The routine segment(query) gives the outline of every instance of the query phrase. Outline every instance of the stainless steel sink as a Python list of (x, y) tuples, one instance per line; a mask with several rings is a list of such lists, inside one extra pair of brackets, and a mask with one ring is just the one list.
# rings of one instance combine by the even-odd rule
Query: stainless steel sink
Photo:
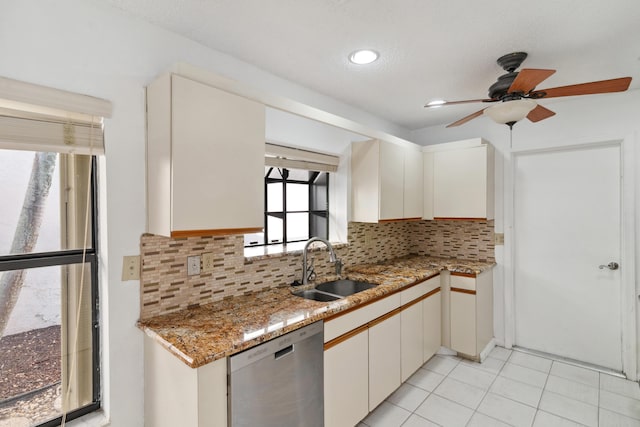
[(294, 291), (293, 295), (308, 299), (324, 302), (332, 301), (355, 294), (374, 287), (378, 285), (345, 279), (328, 282), (317, 285), (315, 289), (300, 291)]
[(337, 295), (344, 297), (349, 296), (362, 291), (373, 288), (378, 285), (368, 283), (345, 279), (323, 283), (316, 286), (316, 290), (317, 290)]
[(293, 296), (294, 295), (307, 299), (323, 302), (327, 302), (336, 300), (342, 298), (339, 296), (330, 294), (316, 291), (317, 290), (311, 289), (313, 290), (297, 291), (293, 292)]

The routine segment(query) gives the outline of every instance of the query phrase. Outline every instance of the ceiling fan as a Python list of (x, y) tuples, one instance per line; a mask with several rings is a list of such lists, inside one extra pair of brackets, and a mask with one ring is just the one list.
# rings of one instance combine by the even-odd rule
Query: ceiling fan
[(446, 126), (447, 128), (461, 125), (484, 114), (492, 118), (495, 122), (505, 124), (511, 128), (517, 121), (527, 118), (534, 123), (552, 117), (556, 113), (536, 103), (536, 99), (617, 92), (627, 91), (631, 81), (631, 77), (626, 77), (538, 90), (535, 87), (556, 72), (549, 69), (523, 69), (519, 71), (515, 71), (522, 63), (527, 56), (526, 52), (514, 52), (501, 57), (496, 61), (507, 73), (502, 75), (489, 89), (488, 98), (458, 101), (434, 101), (424, 106), (428, 108), (470, 103), (498, 103), (469, 115)]

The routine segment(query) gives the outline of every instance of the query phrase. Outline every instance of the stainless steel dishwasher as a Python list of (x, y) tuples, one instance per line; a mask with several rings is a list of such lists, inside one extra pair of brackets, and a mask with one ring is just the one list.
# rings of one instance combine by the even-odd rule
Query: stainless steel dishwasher
[(323, 322), (320, 321), (307, 326), (230, 357), (229, 362), (229, 426), (236, 427), (324, 427), (323, 380)]

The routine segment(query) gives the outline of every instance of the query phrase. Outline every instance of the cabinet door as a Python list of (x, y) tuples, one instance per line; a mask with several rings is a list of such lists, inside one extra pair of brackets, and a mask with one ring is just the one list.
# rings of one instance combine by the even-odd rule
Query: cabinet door
[(359, 222), (368, 222), (377, 223), (379, 219), (380, 173), (380, 142), (373, 140), (369, 141), (353, 142), (351, 148), (351, 186), (352, 208), (352, 220)]
[(422, 218), (423, 214), (423, 188), (424, 184), (423, 171), (423, 157), (421, 152), (406, 148), (404, 151), (404, 207), (403, 218)]
[(440, 348), (441, 344), (441, 292), (438, 292), (426, 298), (423, 302), (424, 339), (423, 358), (423, 362), (425, 362), (431, 358)]
[(422, 301), (421, 301), (402, 310), (401, 315), (401, 378), (402, 382), (408, 379), (423, 363), (424, 332), (423, 331), (423, 308)]
[(356, 335), (330, 348), (324, 352), (324, 401), (325, 425), (339, 427), (353, 427), (369, 413), (368, 388), (368, 333), (366, 329)]
[(434, 217), (434, 152), (425, 152), (423, 155), (423, 219), (432, 220)]
[(397, 145), (380, 141), (380, 187), (379, 220), (404, 218), (404, 148)]
[(475, 356), (477, 352), (476, 335), (476, 296), (472, 294), (454, 291), (451, 291), (450, 296), (451, 338), (451, 348), (456, 351), (463, 353), (470, 356)]
[(434, 152), (434, 217), (447, 218), (491, 218), (493, 211), (488, 215), (487, 170), (487, 145), (483, 146)]
[(263, 212), (265, 109), (261, 104), (179, 76), (172, 76), (172, 148), (171, 182), (172, 230), (197, 230), (263, 228)]
[(373, 321), (369, 329), (369, 410), (373, 410), (387, 397), (401, 385), (401, 374), (400, 369), (401, 363), (400, 348), (401, 344), (400, 339), (400, 333), (401, 325), (400, 312), (379, 322)]

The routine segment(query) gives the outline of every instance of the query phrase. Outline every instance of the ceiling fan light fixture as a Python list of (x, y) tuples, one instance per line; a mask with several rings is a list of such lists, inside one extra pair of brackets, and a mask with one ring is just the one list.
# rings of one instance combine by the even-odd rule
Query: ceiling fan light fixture
[(379, 54), (375, 51), (368, 49), (363, 49), (352, 52), (349, 56), (349, 60), (353, 63), (359, 65), (364, 65), (369, 64), (375, 61), (379, 58)]
[(530, 99), (520, 99), (501, 102), (485, 109), (483, 113), (491, 118), (495, 123), (504, 124), (514, 123), (523, 119), (537, 106), (536, 102)]

